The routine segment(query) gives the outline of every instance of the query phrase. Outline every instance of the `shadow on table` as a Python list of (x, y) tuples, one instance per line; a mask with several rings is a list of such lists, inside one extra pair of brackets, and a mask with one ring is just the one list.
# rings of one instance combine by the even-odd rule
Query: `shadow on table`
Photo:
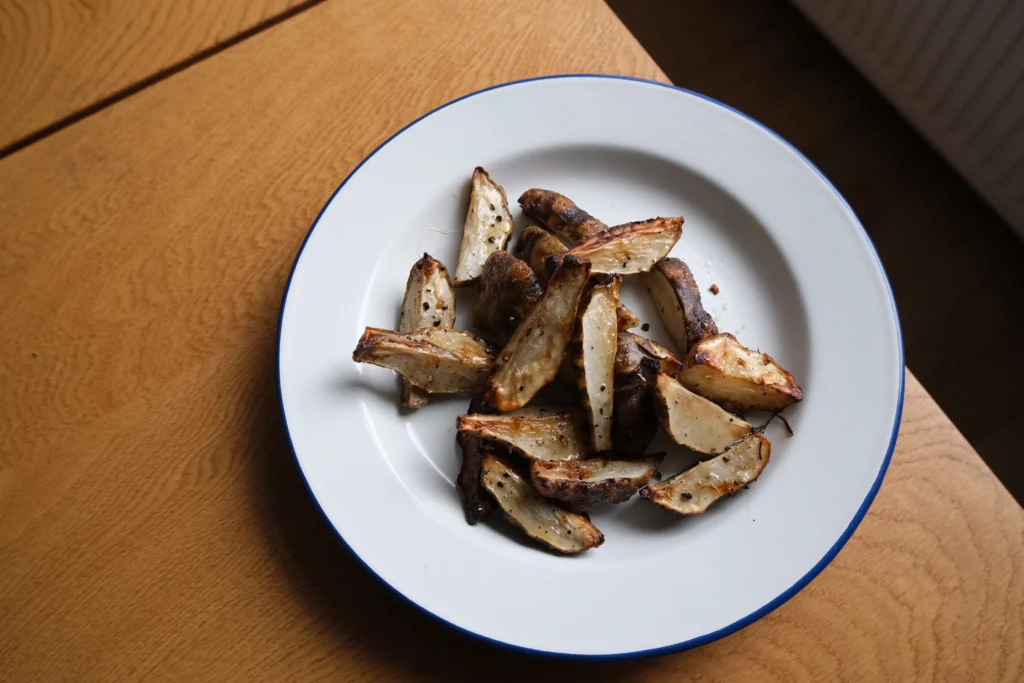
[[(439, 622), (413, 606), (373, 576), (340, 541), (307, 490), (290, 448), (278, 406), (274, 347), (264, 348), (260, 366), (266, 377), (248, 410), (250, 433), (264, 435), (251, 457), (251, 493), (272, 554), (291, 581), (297, 599), (304, 602), (314, 621), (323, 621), (337, 638), (339, 650), (370, 658), (385, 680), (408, 677), (427, 680), (452, 680), (455, 673), (476, 670), (486, 680), (523, 680), (528, 670), (529, 676), (540, 680), (585, 677), (588, 681), (637, 680), (652, 664), (652, 660), (585, 661), (557, 659), (513, 651), (475, 639)], [(539, 609), (537, 619), (558, 618)]]

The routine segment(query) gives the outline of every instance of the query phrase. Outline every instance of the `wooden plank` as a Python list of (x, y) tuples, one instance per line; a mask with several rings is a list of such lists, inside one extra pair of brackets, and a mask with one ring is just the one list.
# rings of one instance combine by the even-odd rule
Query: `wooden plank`
[[(927, 680), (973, 676), (980, 680), (1020, 680), (1024, 637), (1024, 515), (913, 378), (909, 378), (905, 423), (890, 474), (869, 517), (836, 562), (801, 594), (756, 625), (698, 651), (636, 662), (569, 662), (536, 659), (471, 640), (423, 615), (376, 581), (342, 548), (309, 499), (292, 459), (278, 412), (274, 364), (277, 312), (288, 269), (311, 220), (342, 177), (397, 127), (457, 95), (501, 81), (555, 72), (602, 71), (663, 79), (661, 72), (605, 6), (598, 2), (449, 3), (441, 9), (411, 0), (381, 6), (356, 0), (331, 0), (0, 161), (0, 311), (0, 387), (0, 661), (11, 680), (399, 680), (452, 680), (461, 674), (493, 680), (700, 680)], [(480, 45), (507, 44), (507, 51), (479, 50)]]
[(163, 0), (6, 0), (0, 4), (0, 126), (0, 150), (112, 96), (238, 36), (292, 9), (309, 3), (302, 0), (186, 0), (174, 2)]

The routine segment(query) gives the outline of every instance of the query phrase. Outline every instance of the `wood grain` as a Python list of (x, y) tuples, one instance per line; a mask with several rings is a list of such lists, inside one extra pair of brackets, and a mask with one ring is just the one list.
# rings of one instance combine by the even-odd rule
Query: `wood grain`
[(298, 5), (306, 4), (301, 0), (181, 0), (174, 2), (162, 0), (5, 0), (0, 3), (0, 121), (0, 150), (131, 86), (226, 41)]
[[(848, 546), (811, 586), (760, 623), (700, 650), (651, 660), (591, 663), (539, 660), (471, 640), (421, 614), (370, 576), (341, 546), (308, 497), (292, 459), (278, 412), (274, 367), (277, 312), (288, 269), (312, 218), (343, 176), (396, 128), (453, 96), (500, 81), (554, 72), (593, 71), (664, 77), (602, 2), (389, 3), (330, 0), (0, 161), (0, 387), (0, 661), (9, 680), (445, 680), (471, 671), (495, 680), (702, 680), (1020, 680), (1024, 637), (1024, 514), (912, 377), (898, 452), (876, 504)], [(508, 51), (479, 50), (500, 42)]]

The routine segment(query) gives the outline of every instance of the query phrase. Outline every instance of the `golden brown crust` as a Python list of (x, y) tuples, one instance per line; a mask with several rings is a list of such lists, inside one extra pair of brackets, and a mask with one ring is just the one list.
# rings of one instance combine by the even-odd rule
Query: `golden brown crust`
[(613, 504), (625, 502), (650, 481), (665, 454), (655, 454), (636, 461), (591, 459), (579, 461), (565, 461), (557, 462), (536, 460), (531, 462), (531, 481), (537, 491), (546, 497), (558, 500), (575, 512), (585, 512), (596, 504), (604, 503)]
[(556, 460), (588, 458), (594, 453), (586, 429), (586, 420), (581, 409), (576, 406), (529, 406), (516, 411), (502, 414), (470, 414), (458, 416), (456, 424), (458, 432), (478, 436), (491, 446), (527, 459)]
[(803, 391), (796, 383), (793, 375), (767, 354), (749, 349), (742, 345), (732, 334), (724, 333), (703, 340), (692, 348), (683, 361), (683, 370), (676, 376), (687, 389), (720, 405), (728, 411), (742, 413), (755, 410), (777, 412), (803, 398)]
[(573, 246), (584, 243), (609, 227), (579, 207), (567, 197), (551, 191), (536, 188), (525, 191), (518, 201), (524, 213), (542, 224), (564, 243)]
[(505, 250), (492, 253), (485, 263), (480, 280), (481, 290), (473, 311), (473, 325), (491, 333), (499, 344), (506, 343), (532, 307), (538, 302), (543, 294), (543, 289), (535, 273), (526, 263)]
[(367, 327), (351, 356), (355, 362), (368, 363), (396, 371), (412, 384), (431, 393), (476, 393), (484, 388), (494, 367), (495, 346), (472, 334), (441, 327), (432, 328), (407, 334), (378, 328)]
[[(591, 262), (593, 274), (629, 275), (648, 271), (671, 251), (682, 235), (683, 217), (660, 217), (615, 226), (599, 233), (589, 240), (572, 248), (568, 253)], [(553, 255), (546, 259), (545, 267), (550, 273), (566, 255)]]

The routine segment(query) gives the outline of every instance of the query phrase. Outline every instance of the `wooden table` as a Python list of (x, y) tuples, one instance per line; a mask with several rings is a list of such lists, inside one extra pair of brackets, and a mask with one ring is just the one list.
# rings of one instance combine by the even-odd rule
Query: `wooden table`
[(275, 332), (282, 288), (297, 248), (316, 213), (342, 177), (395, 129), (438, 104), (485, 85), (540, 74), (589, 71), (665, 78), (607, 7), (595, 1), (505, 3), (327, 0), (0, 160), (0, 680), (450, 680), (459, 672), (484, 679), (693, 680), (1021, 680), (1024, 676), (1024, 513), (909, 373), (904, 419), (892, 465), (871, 512), (836, 561), (800, 594), (757, 624), (706, 647), (656, 659), (608, 662), (553, 661), (517, 654), (461, 636), (418, 612), (371, 577), (337, 542), (303, 489), (278, 414), (274, 372)]

